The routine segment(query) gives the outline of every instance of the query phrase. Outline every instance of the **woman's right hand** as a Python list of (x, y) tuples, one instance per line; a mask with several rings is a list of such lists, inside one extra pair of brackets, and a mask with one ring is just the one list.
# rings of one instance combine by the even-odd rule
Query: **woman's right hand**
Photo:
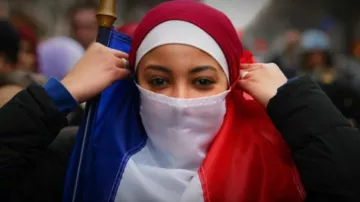
[(98, 43), (94, 43), (87, 50), (84, 55), (65, 78), (61, 82), (67, 89), (74, 98), (80, 103), (84, 102), (99, 94), (100, 93), (114, 82), (117, 80), (126, 78), (130, 73), (126, 68), (126, 60), (125, 60), (128, 56), (127, 54), (116, 50), (111, 49)]

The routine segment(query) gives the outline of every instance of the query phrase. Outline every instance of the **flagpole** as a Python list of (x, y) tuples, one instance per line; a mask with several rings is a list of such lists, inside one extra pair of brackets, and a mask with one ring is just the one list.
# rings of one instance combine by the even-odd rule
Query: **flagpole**
[(104, 44), (102, 45), (107, 45), (111, 29), (117, 18), (116, 11), (116, 0), (100, 0), (100, 7), (97, 13), (97, 22), (99, 29), (98, 28), (97, 42)]
[[(86, 103), (85, 116), (85, 123), (84, 130), (80, 152), (80, 156), (78, 160), (78, 165), (76, 173), (75, 181), (72, 198), (72, 202), (76, 202), (77, 200), (78, 185), (80, 173), (82, 170), (83, 158), (85, 150), (87, 146), (87, 139), (91, 136), (92, 128), (96, 123), (97, 110), (100, 100), (100, 94), (94, 98)], [(97, 15), (98, 32), (96, 41), (106, 46), (108, 45), (108, 43), (112, 27), (115, 22), (117, 18), (116, 13), (116, 0), (100, 0), (100, 6)]]

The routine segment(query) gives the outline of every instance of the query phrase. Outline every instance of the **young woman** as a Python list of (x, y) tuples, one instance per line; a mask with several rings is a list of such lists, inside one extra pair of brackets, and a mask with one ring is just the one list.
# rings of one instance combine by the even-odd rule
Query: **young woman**
[[(67, 184), (63, 201), (258, 201), (262, 202), (281, 201), (304, 201), (305, 195), (288, 148), (266, 114), (265, 107), (269, 110), (269, 114), (289, 145), (304, 177), (302, 178), (309, 195), (308, 200), (317, 201), (333, 199), (344, 201), (356, 198), (356, 176), (350, 180), (347, 175), (355, 171), (343, 153), (357, 153), (356, 149), (339, 151), (330, 146), (336, 142), (337, 134), (331, 134), (331, 139), (322, 136), (331, 131), (328, 125), (315, 126), (325, 120), (334, 128), (343, 127), (338, 132), (346, 132), (349, 142), (358, 142), (358, 131), (352, 131), (336, 110), (310, 80), (302, 79), (289, 83), (276, 65), (240, 64), (239, 59), (242, 55), (242, 47), (235, 30), (228, 18), (220, 12), (203, 4), (192, 1), (171, 1), (158, 6), (148, 13), (137, 29), (128, 60), (133, 73), (133, 80), (128, 81), (126, 88), (121, 81), (110, 111), (98, 122), (103, 124), (91, 138), (78, 181), (78, 189), (74, 191), (71, 176), (74, 171), (73, 167), (69, 167)], [(130, 75), (123, 62), (126, 54), (94, 44), (70, 73), (61, 83), (53, 79), (43, 88), (35, 86), (23, 91), (0, 112), (1, 136), (4, 147), (17, 161), (3, 158), (3, 164), (16, 166), (4, 166), (2, 173), (7, 172), (7, 178), (22, 179), (17, 185), (13, 197), (42, 201), (56, 201), (61, 189), (66, 165), (61, 151), (47, 148), (58, 132), (66, 123), (64, 116), (75, 104), (88, 100), (118, 80)], [(139, 95), (140, 103), (134, 102), (131, 109), (122, 107), (119, 97), (133, 101)], [(318, 102), (310, 107), (311, 99), (304, 98), (300, 104), (298, 93), (306, 94), (324, 102), (319, 106)], [(114, 120), (107, 119), (110, 115), (125, 114), (122, 110), (135, 111), (136, 116), (116, 116)], [(22, 127), (14, 129), (15, 115), (6, 117), (11, 112), (21, 118)], [(334, 166), (328, 166), (330, 162), (339, 162), (348, 169), (346, 173)], [(318, 109), (327, 112), (334, 120), (319, 116)], [(314, 117), (311, 122), (301, 120), (309, 116)], [(129, 125), (140, 126), (126, 131)], [(332, 173), (335, 177), (325, 178), (321, 173), (328, 177)], [(77, 159), (72, 157), (70, 165)], [(319, 142), (320, 136), (325, 140)], [(253, 97), (246, 95), (245, 90)], [(25, 100), (28, 104), (22, 105)]]
[[(111, 97), (117, 106), (111, 106), (111, 111), (100, 115), (101, 119), (97, 124), (102, 126), (90, 137), (90, 142), (82, 159), (84, 163), (83, 172), (78, 176), (78, 166), (70, 169), (69, 173), (77, 173), (71, 176), (65, 190), (65, 199), (69, 200), (75, 196), (78, 201), (102, 201), (107, 199), (118, 201), (218, 201), (302, 201), (305, 197), (296, 168), (286, 145), (266, 114), (262, 106), (245, 94), (239, 87), (240, 73), (239, 59), (243, 50), (235, 29), (228, 18), (222, 13), (204, 4), (191, 1), (174, 1), (160, 5), (150, 11), (140, 23), (134, 36), (129, 61), (134, 80), (130, 82), (134, 88), (133, 92), (126, 91), (132, 86), (120, 85), (116, 93), (129, 100), (139, 91), (141, 104), (139, 111), (141, 119), (132, 119), (130, 114), (124, 114), (123, 100)], [(133, 124), (142, 121), (137, 130), (123, 125), (124, 123)], [(73, 161), (79, 161), (78, 157), (73, 157)], [(86, 181), (76, 181), (77, 177)], [(69, 82), (65, 78), (64, 85)], [(110, 153), (107, 148), (113, 148)]]

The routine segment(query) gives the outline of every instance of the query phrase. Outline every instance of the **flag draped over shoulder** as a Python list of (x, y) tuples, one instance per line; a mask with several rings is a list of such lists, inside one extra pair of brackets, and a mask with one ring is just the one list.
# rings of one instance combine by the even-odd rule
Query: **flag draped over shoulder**
[[(80, 128), (72, 155), (69, 163), (64, 192), (64, 196), (63, 201), (114, 201), (117, 185), (116, 179), (120, 179), (123, 170), (129, 157), (140, 149), (145, 142), (146, 137), (139, 114), (139, 96), (138, 91), (132, 79), (116, 82), (101, 94), (101, 98), (96, 108), (91, 110), (96, 110), (95, 117), (88, 116), (84, 118), (84, 122)], [(129, 52), (130, 48), (131, 39), (124, 35), (112, 30), (110, 34), (108, 46), (115, 49), (125, 52)]]

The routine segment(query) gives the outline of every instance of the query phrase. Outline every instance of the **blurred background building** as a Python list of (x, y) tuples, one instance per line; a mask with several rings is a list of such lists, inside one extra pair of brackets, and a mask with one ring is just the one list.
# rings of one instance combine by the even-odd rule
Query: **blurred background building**
[[(70, 30), (69, 23), (69, 10), (75, 5), (90, 3), (97, 4), (100, 2), (96, 0), (58, 0), (54, 1), (44, 0), (0, 0), (2, 13), (6, 13), (15, 23), (23, 22), (29, 24), (37, 29), (39, 35), (43, 37), (55, 35), (60, 35), (69, 34)], [(145, 1), (139, 0), (118, 0), (118, 16), (117, 25), (127, 22), (139, 21), (146, 11), (159, 3), (163, 2), (163, 0), (149, 0)]]
[[(229, 16), (236, 27), (243, 32), (244, 42), (251, 50), (262, 53), (270, 49), (278, 49), (281, 44), (279, 40), (286, 29), (295, 29), (302, 31), (311, 28), (317, 28), (322, 29), (328, 32), (334, 40), (332, 40), (332, 48), (336, 51), (350, 53), (354, 53), (359, 49), (354, 47), (359, 44), (360, 32), (360, 23), (358, 15), (360, 8), (360, 1), (356, 0), (276, 0), (204, 0), (202, 1), (221, 10)], [(97, 4), (98, 0), (59, 0), (55, 1), (43, 0), (0, 0), (1, 9), (0, 15), (8, 14), (15, 23), (26, 23), (36, 28), (37, 32), (41, 37), (45, 37), (55, 35), (64, 35), (69, 34), (70, 30), (69, 23), (69, 9), (75, 4), (92, 1)], [(129, 22), (135, 22), (139, 21), (146, 11), (164, 0), (118, 0), (118, 16), (117, 25)]]

